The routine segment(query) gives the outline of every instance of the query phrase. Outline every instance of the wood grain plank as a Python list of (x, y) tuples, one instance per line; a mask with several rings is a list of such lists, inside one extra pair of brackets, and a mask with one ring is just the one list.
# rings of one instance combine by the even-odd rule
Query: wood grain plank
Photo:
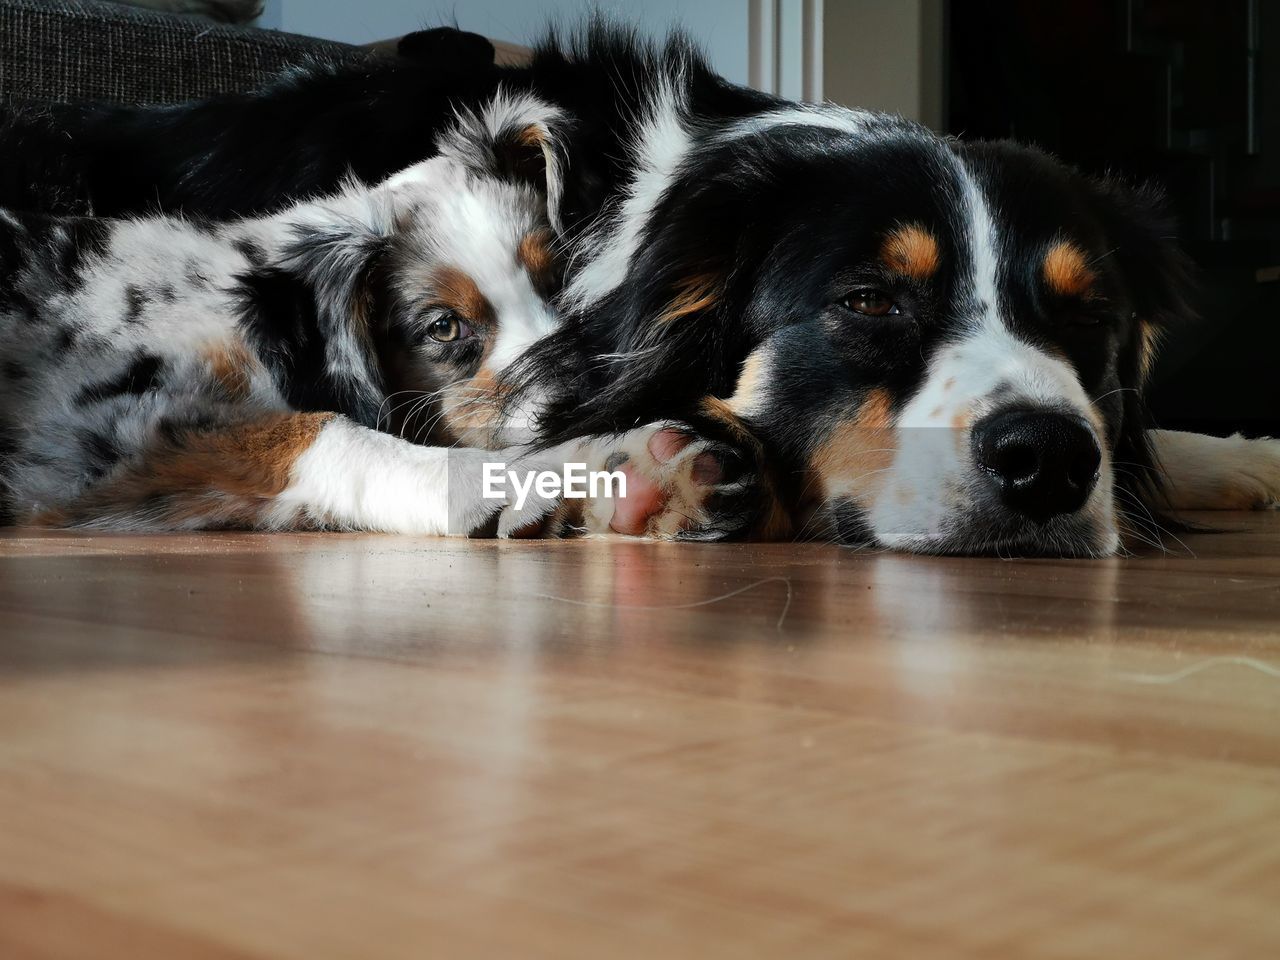
[(463, 542), (353, 535), (141, 537), (0, 531), (0, 957), (280, 958), (469, 956), (574, 957), (1262, 957), (1280, 944), (1280, 515), (1231, 516), (1232, 533), (1187, 537), (1188, 551), (1092, 562), (919, 558), (818, 546)]

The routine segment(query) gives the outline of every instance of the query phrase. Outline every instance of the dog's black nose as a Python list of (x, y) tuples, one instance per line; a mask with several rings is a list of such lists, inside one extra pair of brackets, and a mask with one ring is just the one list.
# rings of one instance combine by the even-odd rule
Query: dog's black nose
[(1056, 515), (1075, 512), (1083, 506), (1097, 481), (1101, 452), (1092, 430), (1079, 418), (1058, 413), (1015, 410), (994, 414), (975, 424), (972, 437), (974, 455), (979, 467), (996, 482), (1001, 500), (1007, 507), (1041, 523)]

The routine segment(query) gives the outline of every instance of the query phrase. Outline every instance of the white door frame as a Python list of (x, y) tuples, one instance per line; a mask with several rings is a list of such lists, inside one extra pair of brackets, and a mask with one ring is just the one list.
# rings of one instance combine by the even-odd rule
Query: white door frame
[(795, 100), (820, 101), (823, 96), (823, 0), (750, 0), (749, 21), (749, 83), (757, 89)]

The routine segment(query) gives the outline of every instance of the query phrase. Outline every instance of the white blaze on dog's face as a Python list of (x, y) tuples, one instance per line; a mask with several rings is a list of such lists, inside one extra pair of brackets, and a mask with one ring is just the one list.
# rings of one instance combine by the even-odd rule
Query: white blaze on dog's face
[[(882, 232), (879, 259), (888, 272), (884, 287), (858, 295), (870, 303), (855, 322), (892, 325), (897, 314), (919, 353), (878, 386), (859, 391), (811, 462), (824, 496), (855, 508), (861, 535), (884, 546), (921, 552), (983, 552), (1102, 556), (1120, 547), (1119, 515), (1125, 507), (1141, 510), (1132, 493), (1117, 488), (1117, 473), (1141, 476), (1142, 451), (1132, 451), (1136, 394), (1150, 362), (1152, 327), (1139, 318), (1143, 279), (1125, 267), (1141, 245), (1086, 208), (1107, 209), (1103, 199), (1073, 192), (1083, 183), (1038, 153), (985, 153), (981, 148), (955, 156), (956, 185), (944, 210), (926, 225), (898, 224)], [(1117, 465), (1117, 448), (1130, 451)]]
[(561, 153), (565, 118), (561, 110), (531, 95), (500, 91), (480, 108), (458, 111), (455, 125), (438, 140), (439, 155), (389, 178), (382, 187), (391, 198), (395, 227), (377, 285), (391, 301), (380, 305), (387, 320), (380, 360), (386, 381), (388, 424), (393, 431), (414, 441), (477, 446), (505, 446), (530, 440), (531, 411), (542, 402), (536, 395), (521, 395), (521, 403), (505, 402), (509, 385), (504, 379), (517, 359), (559, 325), (551, 303), (562, 281), (556, 238), (559, 234), (564, 162)]
[[(1106, 424), (1064, 352), (1023, 334), (1008, 315), (1015, 306), (1002, 289), (1002, 276), (1017, 275), (1024, 262), (1036, 263), (1036, 252), (1017, 249), (1017, 238), (1004, 234), (973, 171), (962, 167), (964, 191), (959, 213), (964, 225), (964, 260), (959, 266), (961, 304), (952, 335), (930, 357), (917, 390), (892, 416), (895, 452), (867, 512), (870, 529), (880, 542), (901, 549), (962, 551), (987, 547), (1110, 554), (1119, 546)], [(1059, 240), (1044, 248), (1036, 278), (1053, 293), (1080, 294), (1093, 281), (1086, 254), (1070, 241)]]
[(382, 361), (392, 380), (388, 387), (393, 429), (415, 441), (479, 446), (500, 445), (524, 439), (502, 414), (503, 374), (534, 343), (553, 331), (558, 323), (550, 302), (560, 282), (552, 235), (546, 219), (546, 198), (533, 186), (476, 174), (446, 156), (413, 166), (390, 180), (397, 226), (385, 260), (385, 286), (389, 296), (388, 346)]
[[(799, 511), (803, 532), (829, 531), (842, 541), (934, 553), (1016, 553), (1098, 556), (1116, 551), (1123, 521), (1147, 522), (1140, 496), (1151, 466), (1139, 397), (1159, 327), (1186, 312), (1184, 265), (1151, 197), (1088, 179), (1039, 152), (1009, 144), (955, 144), (895, 119), (812, 110), (757, 123), (728, 142), (716, 142), (687, 160), (662, 209), (662, 243), (683, 252), (679, 258), (655, 245), (636, 254), (629, 296), (650, 320), (636, 320), (634, 363), (672, 394), (687, 388), (693, 352), (708, 341), (743, 350), (725, 377), (706, 390), (760, 441), (776, 469), (781, 496)], [(719, 170), (709, 187), (697, 164)]]

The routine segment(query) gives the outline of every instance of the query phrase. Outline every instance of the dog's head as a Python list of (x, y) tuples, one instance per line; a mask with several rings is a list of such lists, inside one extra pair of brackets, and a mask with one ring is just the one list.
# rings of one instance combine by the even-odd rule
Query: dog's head
[(641, 224), (621, 281), (581, 295), (584, 317), (574, 334), (589, 341), (609, 325), (623, 333), (603, 363), (610, 375), (550, 418), (551, 429), (606, 429), (707, 405), (738, 420), (761, 440), (796, 516), (845, 540), (927, 552), (1005, 552), (1104, 555), (1117, 549), (1120, 512), (1140, 510), (1152, 476), (1141, 418), (1141, 391), (1160, 329), (1188, 312), (1185, 266), (1151, 195), (1088, 179), (1037, 151), (1005, 143), (954, 144), (898, 119), (831, 109), (781, 109), (688, 140)]
[(294, 276), (302, 279), (307, 302), (316, 305), (317, 341), (324, 343), (323, 371), (315, 380), (330, 384), (324, 402), (366, 423), (420, 442), (485, 446), (503, 442), (511, 417), (504, 416), (502, 374), (515, 359), (557, 326), (551, 302), (561, 283), (553, 211), (559, 180), (559, 112), (531, 97), (502, 95), (475, 113), (463, 113), (441, 141), (439, 155), (399, 172), (373, 189), (354, 184), (342, 196), (319, 203), (320, 215), (308, 214), (296, 227), (297, 240), (283, 258)]

